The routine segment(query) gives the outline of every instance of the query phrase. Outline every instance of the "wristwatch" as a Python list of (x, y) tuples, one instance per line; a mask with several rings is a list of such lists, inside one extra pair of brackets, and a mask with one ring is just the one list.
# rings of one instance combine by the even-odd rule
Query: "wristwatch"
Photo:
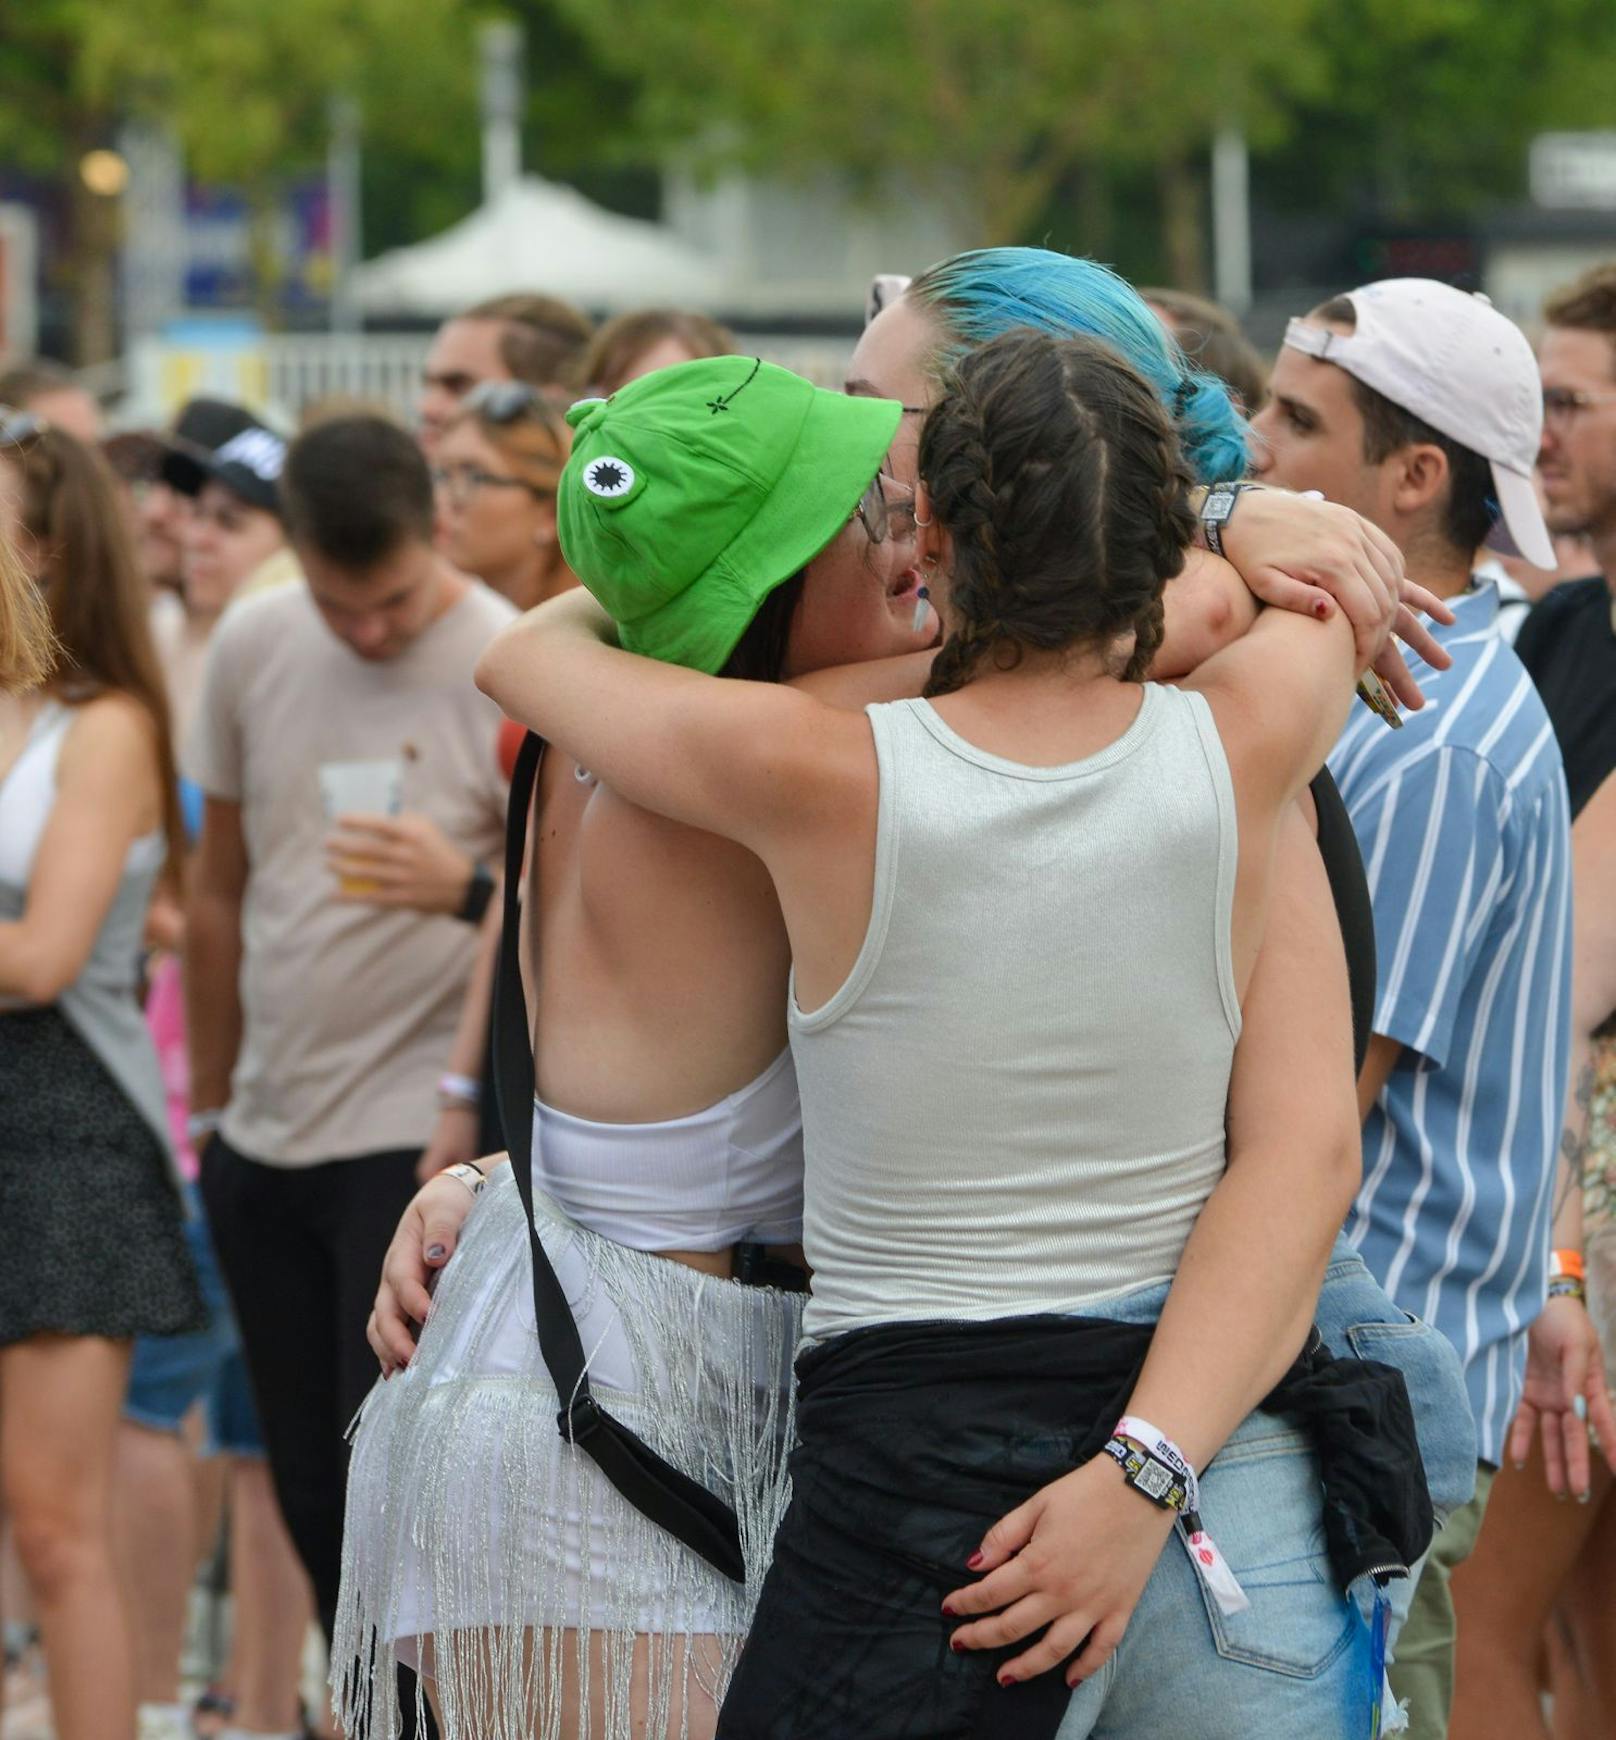
[(489, 906), (495, 887), (494, 877), (486, 865), (477, 861), (473, 866), (464, 901), (456, 916), (461, 920), (472, 925), (480, 924)]
[(1200, 523), (1209, 551), (1220, 557), (1224, 555), (1222, 532), (1233, 513), (1239, 497), (1250, 485), (1237, 482), (1213, 485), (1208, 489), (1199, 514)]

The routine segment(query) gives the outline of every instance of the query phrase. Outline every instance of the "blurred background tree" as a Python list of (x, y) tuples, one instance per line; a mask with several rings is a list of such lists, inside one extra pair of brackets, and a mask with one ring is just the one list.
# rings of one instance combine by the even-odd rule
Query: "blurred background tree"
[(28, 0), (0, 8), (0, 153), (23, 168), (58, 175), (68, 192), (69, 268), (77, 281), (75, 349), (81, 362), (97, 362), (115, 350), (113, 287), (117, 237), (115, 204), (89, 187), (79, 169), (87, 153), (113, 145), (121, 121), (144, 119), (170, 129), (195, 177), (240, 188), (253, 208), (260, 253), (276, 187), (290, 174), (321, 164), (327, 146), (331, 100), (342, 95), (358, 99), (367, 138), (383, 161), (412, 151), (421, 139), (476, 145), (469, 17), (460, 0), (218, 0)]
[(1294, 102), (1322, 90), (1326, 69), (1311, 40), (1316, 0), (1080, 0), (825, 0), (806, 8), (791, 0), (733, 0), (721, 10), (696, 12), (678, 0), (622, 0), (608, 12), (586, 0), (555, 0), (604, 63), (639, 89), (637, 116), (646, 139), (712, 169), (733, 164), (773, 173), (835, 168), (866, 184), (885, 175), (941, 201), (986, 243), (1025, 240), (1066, 184), (1103, 166), (1121, 172), (1144, 168), (1160, 182), (1171, 252), (1188, 260), (1198, 235), (1185, 173), (1218, 127), (1233, 123), (1262, 139), (1280, 138)]
[[(859, 189), (937, 198), (981, 241), (1045, 240), (1111, 257), (1131, 276), (1196, 286), (1206, 281), (1206, 152), (1217, 129), (1235, 125), (1249, 138), (1258, 211), (1293, 227), (1456, 223), (1522, 195), (1528, 140), (1542, 129), (1606, 125), (1616, 76), (1616, 6), (1609, 0), (1049, 0), (732, 0), (717, 8), (673, 0), (505, 0), (527, 33), (527, 162), (620, 210), (654, 217), (666, 165), (784, 177), (841, 174)], [(130, 118), (152, 118), (173, 131), (193, 177), (237, 188), (264, 215), (289, 176), (317, 169), (326, 149), (330, 99), (351, 95), (362, 113), (366, 252), (429, 235), (470, 210), (479, 196), (475, 24), (496, 9), (477, 0), (16, 0), (0, 6), (0, 163), (60, 187), (81, 362), (112, 348), (116, 204), (87, 188), (77, 166)]]

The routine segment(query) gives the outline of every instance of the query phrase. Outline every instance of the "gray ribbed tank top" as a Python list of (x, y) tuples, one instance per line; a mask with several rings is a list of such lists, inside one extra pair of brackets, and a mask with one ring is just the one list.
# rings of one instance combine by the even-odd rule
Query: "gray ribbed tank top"
[(1231, 968), (1230, 923), (1237, 859), (1236, 811), (1228, 764), (1207, 703), (1200, 695), (1147, 685), (1138, 717), (1116, 742), (1081, 762), (1043, 769), (1006, 761), (966, 743), (922, 700), (868, 707), (879, 762), (879, 812), (871, 921), (854, 969), (827, 1004), (804, 1016), (791, 998), (791, 1040), (802, 1095), (807, 1179), (804, 1240), (814, 1284), (804, 1328), (812, 1338), (897, 1320), (976, 1319), (1071, 1309), (1173, 1274), (1198, 1211), (1223, 1172), (1226, 1097), (1240, 1016)]

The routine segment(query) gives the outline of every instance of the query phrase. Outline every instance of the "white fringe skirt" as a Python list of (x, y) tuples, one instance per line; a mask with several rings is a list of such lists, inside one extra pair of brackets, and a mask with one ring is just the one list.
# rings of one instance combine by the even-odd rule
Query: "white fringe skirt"
[(637, 1704), (650, 1734), (681, 1733), (693, 1693), (720, 1701), (747, 1629), (789, 1492), (787, 1460), (793, 1441), (793, 1368), (802, 1297), (716, 1278), (616, 1244), (573, 1223), (548, 1198), (536, 1197), (536, 1225), (573, 1307), (598, 1399), (667, 1459), (736, 1509), (747, 1576), (744, 1586), (725, 1578), (621, 1498), (587, 1455), (560, 1437), (557, 1396), (539, 1351), (520, 1197), (507, 1167), (484, 1190), (444, 1271), (412, 1365), (372, 1391), (357, 1420), (348, 1489), (342, 1591), (332, 1655), (333, 1687), (344, 1732), (358, 1740), (389, 1740), (400, 1732), (395, 1663), (417, 1666), (434, 1678), (448, 1740), (572, 1740), (560, 1730), (564, 1682), (582, 1702), (575, 1732), (628, 1740)]

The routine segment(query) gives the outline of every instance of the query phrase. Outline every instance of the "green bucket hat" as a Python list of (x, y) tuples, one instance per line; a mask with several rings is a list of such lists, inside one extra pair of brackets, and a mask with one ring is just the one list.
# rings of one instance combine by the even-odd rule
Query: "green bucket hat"
[(720, 671), (768, 595), (822, 550), (845, 525), (881, 465), (903, 412), (895, 402), (831, 393), (760, 359), (726, 355), (653, 371), (606, 400), (583, 400), (568, 412), (575, 442), (558, 491), (558, 534), (571, 570), (615, 619), (624, 649), (710, 673)]

